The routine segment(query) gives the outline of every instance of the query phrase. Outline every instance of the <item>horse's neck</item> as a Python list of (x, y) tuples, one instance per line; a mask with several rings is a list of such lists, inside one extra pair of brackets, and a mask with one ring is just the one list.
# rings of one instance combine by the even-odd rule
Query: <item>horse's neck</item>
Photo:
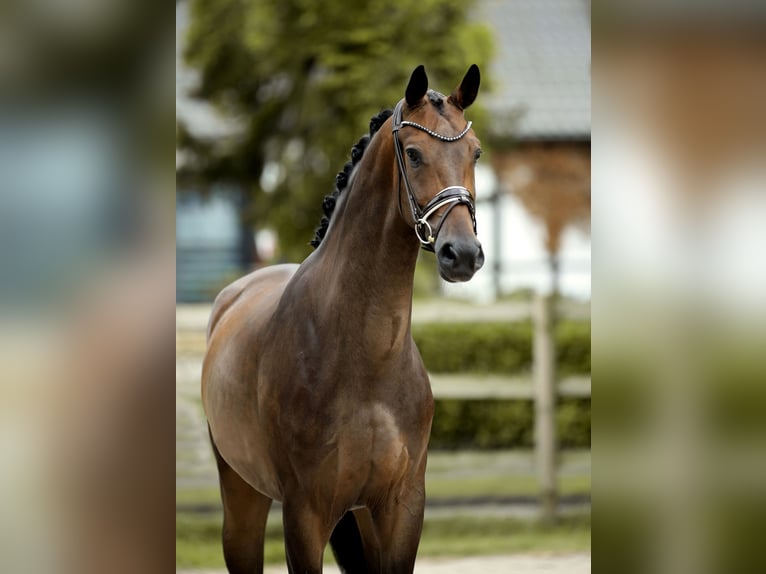
[(402, 219), (397, 202), (397, 172), (394, 165), (393, 142), (390, 134), (381, 131), (370, 144), (358, 166), (344, 198), (339, 203), (326, 237), (316, 254), (319, 281), (328, 288), (322, 295), (330, 309), (342, 308), (348, 328), (353, 326), (365, 330), (372, 329), (371, 322), (382, 321), (382, 332), (395, 331), (390, 333), (391, 341), (409, 329), (410, 323), (414, 272), (419, 246), (413, 231)]

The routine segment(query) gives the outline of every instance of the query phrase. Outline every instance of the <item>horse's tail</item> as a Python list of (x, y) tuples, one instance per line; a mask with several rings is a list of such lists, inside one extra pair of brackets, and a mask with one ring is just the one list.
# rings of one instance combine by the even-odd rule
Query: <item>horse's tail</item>
[(342, 572), (349, 574), (360, 574), (368, 572), (360, 530), (353, 512), (347, 511), (335, 527), (330, 538), (330, 544), (337, 563)]

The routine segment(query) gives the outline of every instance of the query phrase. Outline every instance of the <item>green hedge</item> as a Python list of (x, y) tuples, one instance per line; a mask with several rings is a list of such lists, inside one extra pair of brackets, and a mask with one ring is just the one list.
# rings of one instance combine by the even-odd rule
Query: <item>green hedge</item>
[[(534, 406), (531, 400), (483, 400), (437, 399), (429, 447), (436, 449), (478, 448), (483, 449), (518, 448), (531, 448), (534, 444)], [(559, 400), (556, 412), (557, 437), (560, 448), (590, 448), (591, 402), (589, 398), (567, 398)]]
[[(517, 373), (532, 370), (532, 326), (530, 322), (483, 322), (479, 323), (426, 323), (413, 325), (413, 335), (428, 370), (435, 373), (477, 372), (496, 373)], [(590, 372), (591, 364), (590, 339), (590, 323), (581, 321), (562, 321), (557, 326), (555, 335), (559, 375), (582, 374)]]
[[(413, 324), (413, 334), (428, 371), (435, 373), (483, 373), (516, 374), (532, 371), (533, 328), (531, 322), (429, 323)], [(534, 438), (534, 406), (531, 400), (480, 400), (438, 399), (436, 405), (430, 445), (435, 449), (476, 448), (486, 449), (501, 448), (532, 448)], [(557, 324), (555, 332), (558, 376), (589, 374), (591, 369), (590, 322), (565, 320)], [(566, 398), (559, 400), (556, 415), (558, 444), (563, 448), (590, 448), (590, 398)]]

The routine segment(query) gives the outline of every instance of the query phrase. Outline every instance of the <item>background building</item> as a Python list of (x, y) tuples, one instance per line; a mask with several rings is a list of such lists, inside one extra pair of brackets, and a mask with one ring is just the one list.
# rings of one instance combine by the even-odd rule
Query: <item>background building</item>
[(483, 204), (479, 209), (480, 236), (485, 245), (488, 258), (486, 269), (467, 284), (445, 286), (448, 292), (483, 298), (527, 288), (546, 293), (556, 288), (564, 295), (581, 299), (590, 299), (590, 3), (583, 1), (561, 0), (481, 0), (475, 15), (493, 29), (497, 50), (488, 74), (492, 90), (481, 93), (481, 103), (490, 113), (489, 133), (480, 135), (490, 151), (490, 162), (480, 163), (477, 185)]

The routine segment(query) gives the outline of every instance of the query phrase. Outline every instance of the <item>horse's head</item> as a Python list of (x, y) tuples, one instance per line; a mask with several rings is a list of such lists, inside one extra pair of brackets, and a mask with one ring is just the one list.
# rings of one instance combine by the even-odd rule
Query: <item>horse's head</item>
[(403, 99), (396, 107), (393, 118), (394, 140), (400, 176), (404, 183), (399, 199), (409, 204), (416, 233), (424, 249), (435, 252), (440, 274), (446, 281), (468, 281), (484, 263), (484, 253), (476, 235), (475, 214), (475, 164), (481, 152), (480, 143), (464, 116), (464, 110), (472, 104), (476, 97), (480, 82), (480, 72), (476, 65), (471, 66), (459, 86), (448, 97), (428, 89), (428, 80), (422, 64), (412, 74)]

